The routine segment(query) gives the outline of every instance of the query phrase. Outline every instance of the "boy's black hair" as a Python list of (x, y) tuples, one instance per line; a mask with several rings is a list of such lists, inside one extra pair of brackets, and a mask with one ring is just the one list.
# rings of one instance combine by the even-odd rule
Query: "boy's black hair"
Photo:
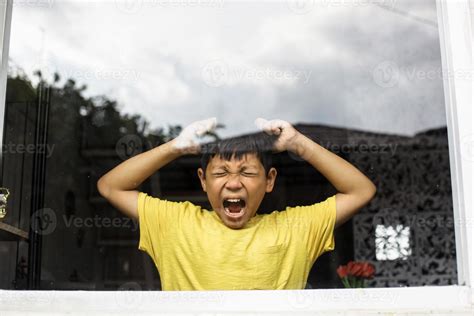
[(266, 176), (272, 165), (272, 161), (273, 145), (278, 136), (273, 135), (269, 135), (263, 132), (252, 134), (236, 137), (220, 140), (202, 145), (201, 148), (201, 166), (204, 172), (204, 177), (209, 162), (213, 157), (218, 156), (227, 161), (231, 160), (233, 157), (238, 160), (247, 154), (256, 154), (265, 169)]

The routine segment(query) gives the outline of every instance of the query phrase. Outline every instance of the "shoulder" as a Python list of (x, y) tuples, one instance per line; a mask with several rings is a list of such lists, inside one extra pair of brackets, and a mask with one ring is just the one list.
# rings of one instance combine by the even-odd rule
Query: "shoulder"
[(198, 213), (204, 210), (199, 206), (194, 204), (188, 201), (173, 201), (164, 199), (157, 197), (152, 196), (144, 192), (140, 192), (138, 196), (138, 208), (139, 214), (147, 213), (148, 214), (153, 213), (157, 216), (170, 217), (179, 217), (183, 215), (189, 215)]
[(139, 192), (138, 197), (138, 199), (139, 203), (159, 205), (162, 206), (174, 207), (181, 208), (202, 208), (199, 206), (194, 204), (189, 201), (174, 201), (161, 198), (152, 196), (147, 193), (143, 192)]
[(331, 195), (333, 196), (328, 197), (322, 201), (307, 205), (292, 206), (288, 206), (283, 210), (279, 211), (275, 211), (267, 215), (282, 220), (290, 221), (311, 219), (325, 217), (336, 217), (336, 195)]

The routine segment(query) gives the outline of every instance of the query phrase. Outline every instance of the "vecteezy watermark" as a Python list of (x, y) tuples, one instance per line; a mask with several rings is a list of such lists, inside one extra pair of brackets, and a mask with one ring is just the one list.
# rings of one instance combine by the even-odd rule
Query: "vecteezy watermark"
[(225, 0), (115, 0), (115, 4), (118, 10), (124, 13), (129, 14), (133, 14), (137, 13), (143, 9), (148, 9), (157, 7), (166, 8), (180, 7), (184, 8), (189, 7), (191, 8), (196, 7), (209, 7), (213, 8), (218, 7), (223, 7)]
[(373, 68), (372, 75), (373, 79), (375, 83), (381, 87), (386, 88), (393, 87), (398, 84), (400, 76), (399, 69), (397, 64), (391, 61), (385, 61), (380, 63)]
[(51, 8), (53, 5), (55, 1), (56, 0), (14, 0), (13, 2), (13, 6), (20, 7), (34, 7), (47, 8)]
[(139, 226), (137, 221), (132, 220), (131, 218), (125, 217), (117, 217), (113, 218), (107, 217), (100, 217), (98, 214), (93, 217), (85, 217), (85, 218), (73, 216), (68, 219), (66, 215), (61, 216), (66, 227), (74, 227), (79, 228), (83, 227), (88, 228), (125, 228), (130, 229), (133, 231), (137, 231)]
[(252, 82), (256, 83), (264, 81), (280, 84), (288, 82), (288, 83), (298, 81), (307, 84), (312, 74), (313, 70), (295, 69), (287, 69), (257, 68), (246, 66), (232, 66), (221, 60), (215, 60), (207, 63), (203, 66), (201, 72), (204, 82), (211, 87), (215, 87), (242, 82)]
[[(128, 282), (121, 285), (120, 286), (115, 294), (115, 299), (117, 304), (120, 308), (127, 309), (134, 309), (141, 304), (143, 295), (141, 286), (137, 283), (132, 281), (133, 282)], [(131, 291), (135, 291), (139, 293), (126, 293)]]
[(392, 143), (387, 144), (383, 143), (372, 144), (368, 143), (367, 144), (363, 143), (360, 144), (354, 143), (335, 144), (329, 141), (325, 142), (321, 142), (320, 145), (329, 150), (336, 153), (349, 154), (349, 153), (374, 154), (389, 154), (392, 156), (394, 156), (399, 145), (400, 144)]
[(123, 136), (116, 144), (116, 148), (115, 149), (117, 154), (122, 160), (126, 160), (138, 154), (143, 152), (143, 146), (142, 139), (138, 135), (132, 134)]
[(36, 233), (40, 235), (48, 235), (54, 232), (57, 226), (57, 220), (56, 213), (52, 209), (44, 208), (37, 211), (31, 216), (30, 223), (31, 229)]
[(299, 291), (288, 291), (287, 298), (288, 301), (291, 307), (295, 309), (305, 309), (312, 306), (316, 300), (315, 295), (310, 291), (301, 290)]
[(386, 60), (379, 63), (372, 69), (372, 77), (374, 82), (379, 86), (383, 88), (391, 88), (398, 85), (402, 79), (411, 82), (418, 80), (442, 80), (446, 78), (455, 78), (465, 80), (472, 80), (474, 71), (473, 69), (462, 69), (454, 71), (451, 71), (447, 69), (440, 68), (424, 69), (420, 69), (416, 67), (402, 67), (393, 61)]
[[(137, 282), (131, 281), (120, 285), (115, 294), (116, 303), (120, 307), (126, 309), (134, 309), (139, 305), (143, 303), (146, 295), (150, 301), (157, 303), (171, 303), (184, 304), (188, 303), (197, 305), (204, 304), (223, 302), (225, 297), (223, 293), (211, 291), (145, 291)], [(132, 291), (136, 292), (138, 293), (129, 293)]]
[(218, 87), (226, 83), (228, 75), (229, 70), (227, 64), (220, 60), (216, 60), (207, 63), (202, 69), (202, 75), (204, 82), (208, 85), (212, 87)]
[[(396, 153), (399, 144), (393, 143), (386, 144), (382, 143), (375, 144), (365, 143), (351, 143), (335, 144), (329, 141), (325, 142), (318, 141), (318, 144), (323, 147), (334, 153), (339, 154), (351, 154), (355, 153), (362, 154), (388, 154), (394, 156)], [(305, 157), (312, 152), (303, 151), (300, 156), (292, 151), (288, 151), (289, 157), (296, 161), (305, 161)]]
[(119, 80), (136, 81), (140, 78), (140, 73), (134, 69), (122, 68), (101, 68), (103, 69), (85, 70), (78, 70), (67, 72), (65, 76), (70, 77), (77, 79), (81, 79), (88, 80), (92, 79), (105, 80)]
[(96, 67), (92, 66), (87, 69), (77, 69), (73, 70), (61, 69), (60, 71), (56, 71), (53, 67), (46, 64), (37, 64), (32, 67), (32, 71), (40, 71), (43, 78), (52, 78), (54, 73), (56, 72), (62, 77), (68, 78), (72, 78), (75, 80), (83, 80), (87, 81), (95, 79), (98, 80), (115, 80), (138, 81), (140, 77), (141, 73), (135, 69), (131, 68), (112, 68)]
[(38, 234), (43, 236), (52, 234), (58, 226), (60, 220), (62, 220), (62, 226), (69, 228), (73, 227), (76, 228), (125, 228), (130, 229), (133, 231), (138, 231), (139, 223), (127, 217), (116, 217), (112, 218), (108, 217), (103, 217), (96, 215), (93, 217), (81, 217), (73, 216), (69, 217), (65, 215), (58, 217), (55, 211), (49, 208), (44, 208), (35, 212), (31, 217), (30, 223), (32, 230)]
[[(340, 291), (334, 290), (324, 291), (321, 296), (321, 301), (324, 302), (330, 301), (336, 303), (342, 302), (347, 303), (350, 305), (356, 305), (360, 303), (364, 304), (366, 302), (372, 302), (391, 304), (395, 303), (399, 299), (399, 295), (395, 293), (391, 292), (368, 291), (362, 288), (352, 289), (348, 291)], [(347, 302), (352, 302), (352, 304)]]
[(406, 213), (399, 212), (395, 209), (385, 208), (373, 216), (372, 221), (375, 228), (378, 225), (391, 226), (401, 224), (413, 228), (443, 229), (451, 230), (456, 226), (470, 226), (474, 225), (472, 218), (458, 219), (456, 220), (451, 214), (447, 214), (432, 212)]
[(313, 9), (315, 5), (315, 0), (287, 0), (287, 5), (289, 9), (293, 12), (297, 14), (304, 14), (308, 13), (313, 10)]
[(364, 302), (393, 303), (399, 298), (397, 294), (385, 292), (367, 291), (364, 289), (354, 289), (342, 291), (333, 289), (329, 289), (324, 291), (309, 291), (305, 290), (289, 291), (287, 295), (287, 299), (292, 308), (299, 309), (306, 309), (314, 305), (319, 306), (326, 303), (338, 303), (343, 302), (351, 305), (364, 304)]
[(223, 302), (225, 299), (225, 294), (218, 291), (153, 291), (153, 298), (155, 302), (165, 302), (169, 301), (173, 303), (192, 303), (196, 304), (201, 303), (205, 304), (210, 303)]
[(37, 153), (46, 155), (46, 158), (50, 158), (53, 153), (54, 149), (56, 145), (54, 144), (22, 144), (6, 143), (2, 145), (2, 153), (7, 154), (33, 154)]
[(365, 7), (374, 5), (383, 6), (389, 8), (394, 8), (397, 1), (398, 0), (320, 0), (316, 2), (322, 6), (333, 7)]
[(119, 11), (129, 14), (133, 14), (136, 13), (142, 8), (144, 0), (115, 0), (115, 5)]
[(373, 5), (381, 6), (393, 9), (397, 0), (287, 0), (287, 7), (293, 12), (297, 14), (306, 14), (318, 10), (318, 8), (325, 9), (323, 8), (338, 7), (346, 7), (350, 8), (365, 7)]
[(3, 291), (0, 296), (0, 300), (1, 312), (6, 311), (4, 312), (12, 311), (14, 312), (23, 311), (25, 307), (32, 308), (39, 306), (43, 308), (48, 306), (52, 306), (58, 296), (58, 291), (41, 291), (40, 294), (36, 291), (21, 291), (18, 290), (14, 291)]

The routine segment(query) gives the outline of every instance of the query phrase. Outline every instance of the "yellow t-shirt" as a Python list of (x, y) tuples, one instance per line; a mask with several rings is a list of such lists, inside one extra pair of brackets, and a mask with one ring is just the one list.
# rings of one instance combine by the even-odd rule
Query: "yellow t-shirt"
[(140, 234), (139, 249), (148, 253), (153, 260), (160, 274), (162, 290), (213, 290), (276, 289), (304, 289), (311, 268), (315, 261), (322, 253), (335, 249), (333, 233), (336, 216), (335, 196), (330, 197), (324, 201), (310, 206), (288, 207), (283, 211), (275, 211), (270, 214), (256, 214), (242, 229), (234, 230), (224, 225), (215, 211), (208, 211), (189, 202), (173, 202), (159, 199), (140, 192), (138, 198), (138, 207)]

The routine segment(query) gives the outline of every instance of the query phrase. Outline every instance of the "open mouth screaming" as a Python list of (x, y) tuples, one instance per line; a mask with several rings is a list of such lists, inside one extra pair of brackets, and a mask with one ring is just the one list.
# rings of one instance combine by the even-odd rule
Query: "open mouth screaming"
[(236, 198), (228, 198), (223, 200), (223, 206), (226, 214), (230, 217), (237, 218), (243, 215), (245, 210), (246, 202), (244, 199)]

